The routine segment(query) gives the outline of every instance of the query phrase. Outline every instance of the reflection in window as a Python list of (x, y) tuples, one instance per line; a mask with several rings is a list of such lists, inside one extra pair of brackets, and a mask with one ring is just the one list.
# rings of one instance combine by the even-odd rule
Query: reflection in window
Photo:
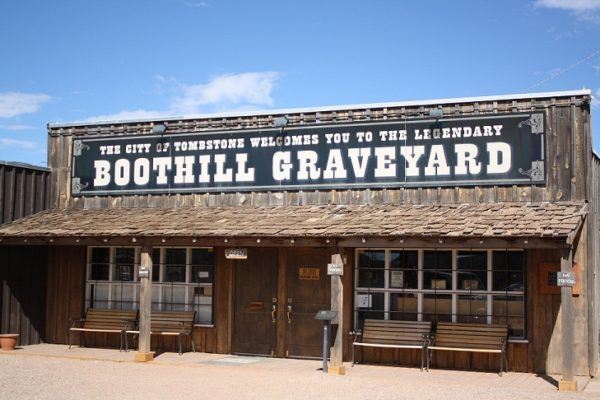
[(457, 257), (457, 264), (458, 272), (457, 277), (458, 281), (457, 288), (464, 290), (487, 290), (487, 252), (483, 251), (459, 251)]
[(110, 258), (110, 248), (104, 247), (92, 248), (91, 263), (91, 270), (90, 279), (95, 280), (109, 280)]
[(185, 282), (186, 280), (185, 272), (186, 268), (186, 249), (166, 249), (165, 264), (165, 271), (164, 282)]
[(452, 251), (424, 251), (424, 283), (423, 287), (426, 289), (447, 290), (452, 289)]
[(384, 288), (385, 264), (385, 251), (365, 251), (359, 253), (359, 268), (358, 285), (362, 287)]
[(399, 288), (418, 289), (418, 251), (391, 251), (389, 284), (390, 288)]

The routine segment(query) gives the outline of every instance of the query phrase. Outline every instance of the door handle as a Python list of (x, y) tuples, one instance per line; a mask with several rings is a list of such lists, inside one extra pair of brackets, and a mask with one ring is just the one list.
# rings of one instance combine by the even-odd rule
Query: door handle
[(273, 303), (271, 313), (272, 323), (275, 324), (276, 322), (276, 314), (277, 306), (274, 304)]
[(293, 306), (289, 305), (287, 307), (287, 318), (288, 324), (291, 324), (291, 317), (292, 311), (292, 307)]

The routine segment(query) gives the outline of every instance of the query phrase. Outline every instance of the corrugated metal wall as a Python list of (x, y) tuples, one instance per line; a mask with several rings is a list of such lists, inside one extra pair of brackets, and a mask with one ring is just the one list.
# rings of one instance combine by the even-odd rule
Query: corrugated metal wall
[(50, 170), (46, 168), (31, 166), (26, 164), (10, 163), (0, 161), (0, 225), (15, 220), (49, 208), (50, 202)]

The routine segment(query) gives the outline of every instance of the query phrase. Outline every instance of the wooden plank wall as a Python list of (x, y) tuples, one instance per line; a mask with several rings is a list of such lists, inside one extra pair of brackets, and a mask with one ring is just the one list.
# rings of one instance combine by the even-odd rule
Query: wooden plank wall
[(43, 246), (0, 246), (0, 312), (0, 333), (20, 333), (20, 345), (38, 344), (44, 337), (46, 324), (45, 302), (46, 298), (46, 270), (47, 248)]
[(0, 163), (0, 224), (8, 223), (15, 220), (49, 208), (50, 202), (50, 171), (46, 169), (38, 169), (16, 164), (4, 163)]
[[(590, 176), (591, 187), (590, 188), (590, 208), (587, 223), (587, 232), (589, 239), (588, 253), (589, 263), (592, 267), (588, 268), (587, 274), (588, 290), (588, 320), (592, 322), (588, 325), (588, 332), (589, 348), (588, 355), (590, 362), (590, 374), (597, 377), (600, 372), (600, 319), (598, 316), (600, 312), (600, 249), (599, 242), (600, 236), (600, 158), (596, 154), (592, 154), (590, 158), (591, 167)], [(586, 129), (590, 129), (589, 121), (586, 126)]]
[[(350, 190), (302, 191), (193, 194), (77, 197), (71, 197), (71, 181), (72, 144), (74, 137), (86, 135), (135, 134), (150, 133), (152, 124), (139, 124), (69, 128), (54, 128), (50, 130), (49, 158), (52, 169), (52, 198), (54, 207), (97, 208), (122, 207), (185, 207), (259, 205), (348, 204), (402, 203), (419, 204), (500, 202), (528, 202), (581, 200), (586, 199), (588, 159), (577, 155), (591, 152), (591, 144), (586, 135), (586, 125), (589, 121), (589, 103), (580, 98), (555, 98), (539, 100), (523, 100), (447, 105), (443, 107), (445, 115), (467, 115), (511, 112), (544, 111), (547, 125), (546, 161), (547, 186), (542, 185), (409, 188)], [(428, 115), (429, 109), (438, 107), (402, 108), (396, 109), (377, 109), (351, 112), (346, 111), (319, 114), (320, 122), (341, 122), (390, 119), (395, 118), (418, 118)], [(244, 127), (268, 126), (273, 117), (266, 118), (249, 117), (243, 121), (239, 118), (221, 121), (194, 120), (169, 123), (169, 133), (212, 131)], [(313, 123), (316, 119), (307, 114), (297, 115), (288, 115), (292, 123), (305, 124)]]
[(79, 318), (83, 317), (86, 258), (86, 251), (84, 246), (50, 246), (48, 252), (48, 268), (46, 314), (46, 341), (50, 343), (60, 343), (64, 344), (68, 342), (68, 319), (72, 317)]

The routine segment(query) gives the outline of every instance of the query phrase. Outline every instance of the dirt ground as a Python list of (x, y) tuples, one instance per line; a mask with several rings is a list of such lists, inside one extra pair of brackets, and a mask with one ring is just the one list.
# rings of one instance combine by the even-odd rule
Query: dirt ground
[(384, 366), (358, 365), (353, 368), (347, 367), (347, 374), (343, 376), (327, 375), (317, 369), (322, 365), (316, 361), (208, 355), (200, 353), (179, 355), (165, 353), (155, 361), (145, 364), (137, 364), (130, 361), (132, 353), (116, 353), (112, 360), (100, 360), (96, 357), (83, 357), (85, 349), (74, 349), (70, 352), (60, 350), (70, 357), (43, 354), (38, 351), (16, 351), (11, 354), (0, 354), (0, 399), (184, 399), (188, 398), (241, 399), (432, 399), (440, 400), (493, 399), (545, 400), (550, 399), (600, 399), (600, 382), (584, 380), (579, 385), (587, 390), (575, 393), (558, 393), (551, 382), (531, 374), (506, 373), (501, 377), (496, 374), (461, 371), (435, 370), (422, 373), (419, 369)]

